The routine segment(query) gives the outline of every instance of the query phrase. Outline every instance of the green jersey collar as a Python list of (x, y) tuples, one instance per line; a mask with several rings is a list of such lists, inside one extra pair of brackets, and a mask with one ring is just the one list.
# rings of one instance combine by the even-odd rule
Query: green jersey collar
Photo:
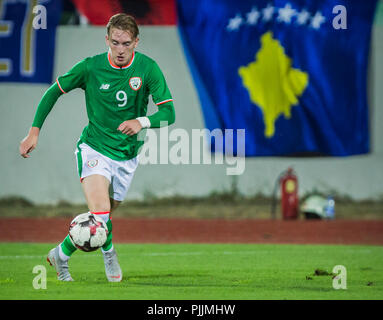
[(133, 63), (135, 55), (135, 52), (133, 51), (132, 57), (130, 61), (127, 65), (123, 66), (120, 67), (114, 64), (111, 57), (110, 51), (109, 50), (107, 55), (108, 61), (111, 67), (115, 69), (125, 69), (131, 66)]

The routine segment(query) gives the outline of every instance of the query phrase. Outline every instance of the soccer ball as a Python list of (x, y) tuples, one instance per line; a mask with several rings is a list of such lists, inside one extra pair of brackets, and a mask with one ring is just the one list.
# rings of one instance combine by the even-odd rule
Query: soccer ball
[(69, 235), (75, 246), (79, 249), (83, 251), (88, 252), (94, 251), (103, 246), (107, 240), (108, 232), (107, 226), (103, 219), (95, 215), (88, 212), (79, 215), (74, 218), (71, 223), (69, 229)]

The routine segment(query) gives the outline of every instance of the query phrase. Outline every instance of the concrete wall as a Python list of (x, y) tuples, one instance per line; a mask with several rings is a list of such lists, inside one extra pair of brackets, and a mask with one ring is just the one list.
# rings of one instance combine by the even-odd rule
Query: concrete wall
[[(19, 142), (26, 134), (31, 124), (37, 104), (48, 86), (19, 84), (0, 84), (0, 145), (2, 153), (0, 160), (0, 197), (11, 195), (21, 195), (37, 203), (53, 203), (60, 200), (65, 200), (77, 203), (84, 202), (73, 153), (77, 139), (87, 122), (83, 92), (78, 89), (60, 98), (46, 121), (40, 136), (39, 144), (29, 159), (22, 159), (18, 153)], [(383, 120), (383, 91), (381, 87), (383, 80), (383, 25), (375, 25), (373, 33), (369, 86), (370, 96), (372, 148), (371, 154), (346, 158), (311, 159), (303, 158), (247, 158), (245, 173), (237, 177), (238, 187), (242, 193), (249, 195), (259, 192), (271, 194), (275, 180), (281, 171), (292, 165), (298, 173), (301, 194), (316, 189), (322, 191), (336, 190), (338, 193), (348, 195), (356, 199), (377, 198), (383, 196), (383, 128), (381, 124)], [(185, 128), (189, 133), (193, 129), (202, 129), (204, 125), (196, 91), (190, 76), (176, 27), (141, 27), (141, 40), (138, 50), (154, 58), (163, 70), (173, 95), (177, 116), (177, 121), (173, 128)], [(203, 195), (213, 191), (221, 191), (229, 189), (232, 182), (232, 176), (225, 175), (228, 165), (192, 165), (155, 164), (139, 166), (127, 199), (140, 198), (149, 193), (161, 196), (174, 194), (193, 195)], [(104, 28), (63, 26), (58, 28), (55, 76), (65, 73), (73, 64), (85, 57), (105, 51), (104, 36)], [(151, 104), (150, 110), (155, 110)]]

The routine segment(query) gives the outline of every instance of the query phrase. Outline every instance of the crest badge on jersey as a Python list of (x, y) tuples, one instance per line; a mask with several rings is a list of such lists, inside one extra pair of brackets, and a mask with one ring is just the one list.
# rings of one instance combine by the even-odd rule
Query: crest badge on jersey
[(93, 168), (97, 166), (98, 162), (98, 161), (97, 159), (93, 159), (88, 161), (87, 160), (87, 165), (89, 168)]
[(129, 79), (129, 84), (132, 89), (136, 91), (138, 91), (140, 88), (142, 84), (142, 79), (139, 77), (133, 77)]

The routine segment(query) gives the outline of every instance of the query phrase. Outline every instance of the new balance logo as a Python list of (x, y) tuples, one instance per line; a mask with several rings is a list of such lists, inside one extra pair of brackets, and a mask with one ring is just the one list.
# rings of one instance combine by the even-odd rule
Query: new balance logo
[(109, 89), (110, 85), (111, 84), (102, 84), (99, 89), (101, 90), (105, 90)]

